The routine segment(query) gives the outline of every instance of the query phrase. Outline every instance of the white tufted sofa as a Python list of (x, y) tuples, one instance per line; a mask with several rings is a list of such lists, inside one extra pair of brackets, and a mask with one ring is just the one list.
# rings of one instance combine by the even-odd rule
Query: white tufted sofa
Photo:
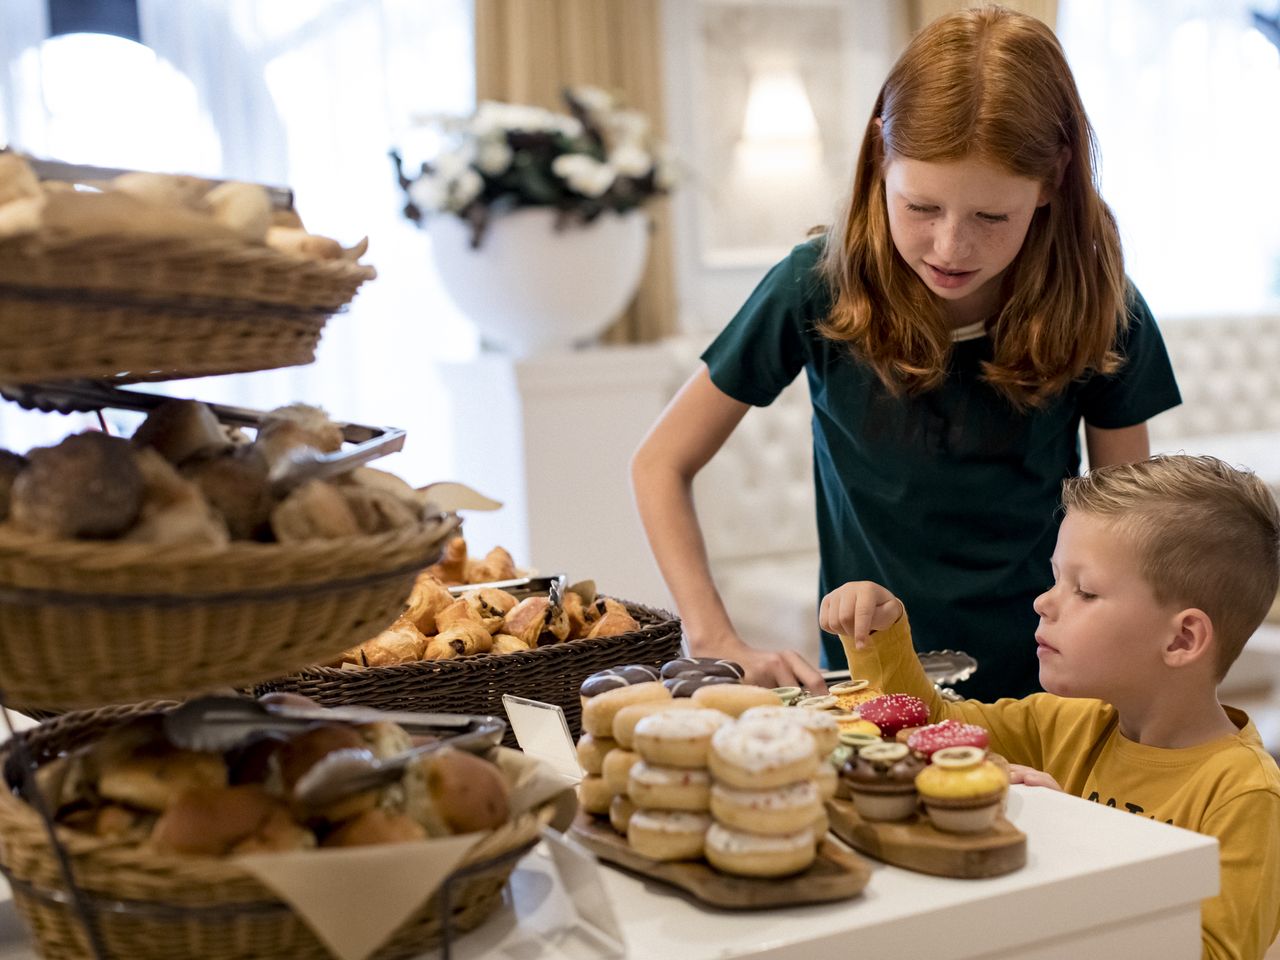
[[(802, 375), (769, 407), (750, 410), (730, 439), (696, 479), (695, 499), (716, 581), (736, 626), (749, 644), (768, 649), (798, 649), (816, 663), (819, 656), (816, 623), (818, 556), (813, 500), (810, 411), (805, 380)], [(1150, 425), (1153, 451), (1214, 455), (1257, 471), (1280, 496), (1280, 315), (1255, 317), (1172, 320), (1161, 324), (1185, 403), (1155, 418)], [(1266, 639), (1261, 632), (1235, 674), (1266, 674), (1280, 679), (1280, 627), (1273, 627)], [(689, 337), (670, 341), (674, 368), (673, 391), (696, 368), (703, 341)]]

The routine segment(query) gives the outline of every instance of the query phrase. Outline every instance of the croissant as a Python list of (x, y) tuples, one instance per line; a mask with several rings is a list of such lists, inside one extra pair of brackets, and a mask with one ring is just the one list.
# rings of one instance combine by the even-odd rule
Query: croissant
[(454, 647), (459, 656), (490, 652), (493, 642), (492, 636), (482, 624), (473, 620), (464, 620), (443, 631), (430, 641), (428, 645), (446, 643)]
[(567, 590), (564, 595), (563, 604), (569, 627), (567, 639), (575, 639), (585, 636), (588, 632), (591, 625), (588, 621), (588, 613), (582, 597), (577, 593), (571, 590)]
[(527, 651), (533, 649), (522, 640), (509, 634), (499, 633), (493, 637), (493, 645), (489, 653), (496, 655)]
[(639, 625), (622, 604), (612, 600), (606, 600), (606, 611), (595, 623), (587, 634), (588, 638), (608, 637), (639, 630)]
[(459, 597), (454, 599), (450, 604), (437, 612), (436, 617), (436, 632), (441, 633), (454, 627), (466, 622), (479, 623), (479, 619), (471, 607), (464, 598)]
[(468, 561), (465, 565), (465, 577), (467, 583), (481, 583), (508, 580), (517, 576), (514, 561), (509, 552), (500, 546), (494, 546), (481, 561)]
[(569, 621), (563, 607), (553, 616), (548, 597), (537, 596), (523, 599), (507, 614), (501, 631), (513, 635), (531, 647), (565, 640), (569, 634)]
[(432, 634), (437, 632), (436, 619), (438, 613), (457, 600), (438, 579), (427, 573), (422, 573), (416, 579), (403, 616), (415, 623), (424, 634)]
[(411, 621), (401, 618), (384, 631), (361, 646), (365, 662), (370, 667), (391, 665), (420, 660), (427, 642), (426, 638)]
[(515, 597), (505, 591), (495, 588), (483, 588), (484, 589), (470, 591), (462, 596), (472, 613), (473, 618), (484, 624), (491, 633), (496, 633), (502, 626), (505, 615), (516, 605), (517, 601)]
[(424, 649), (422, 657), (423, 660), (448, 660), (455, 659), (461, 654), (456, 646), (447, 639), (442, 641), (438, 635), (429, 639)]
[(465, 577), (467, 557), (467, 546), (464, 538), (459, 536), (450, 539), (445, 548), (443, 555), (439, 561), (426, 570), (446, 585), (455, 585), (466, 582)]

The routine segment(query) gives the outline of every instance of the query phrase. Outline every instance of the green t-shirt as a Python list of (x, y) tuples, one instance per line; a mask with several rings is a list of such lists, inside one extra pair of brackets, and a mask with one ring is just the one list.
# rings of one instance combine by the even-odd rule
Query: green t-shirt
[[(1154, 318), (1135, 289), (1128, 305), (1129, 325), (1118, 346), (1126, 362), (1115, 376), (1092, 375), (1074, 383), (1041, 409), (1020, 413), (980, 378), (981, 362), (993, 356), (988, 336), (954, 343), (947, 379), (936, 389), (911, 397), (891, 395), (870, 367), (854, 359), (845, 345), (824, 338), (813, 328), (831, 311), (832, 295), (817, 270), (822, 238), (799, 245), (766, 276), (731, 322), (702, 355), (715, 385), (727, 395), (754, 406), (768, 406), (803, 368), (807, 374), (812, 406), (813, 456), (821, 566), (818, 598), (849, 580), (874, 580), (891, 589), (911, 611), (918, 650), (962, 650), (977, 658), (979, 670), (957, 690), (987, 702), (1002, 696), (1020, 697), (1039, 690), (1033, 599), (1053, 583), (1049, 562), (1057, 537), (1061, 480), (1080, 472), (1079, 420), (1103, 428), (1132, 427), (1181, 402), (1172, 369)], [(846, 665), (838, 640), (823, 634), (824, 660), (833, 669)]]

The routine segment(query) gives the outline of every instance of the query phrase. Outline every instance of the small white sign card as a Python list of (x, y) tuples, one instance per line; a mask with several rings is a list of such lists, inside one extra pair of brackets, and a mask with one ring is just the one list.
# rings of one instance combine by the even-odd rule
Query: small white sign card
[(557, 705), (505, 694), (502, 699), (512, 731), (521, 750), (526, 754), (545, 762), (559, 774), (576, 782), (582, 778), (583, 773), (577, 757), (577, 751), (563, 709)]

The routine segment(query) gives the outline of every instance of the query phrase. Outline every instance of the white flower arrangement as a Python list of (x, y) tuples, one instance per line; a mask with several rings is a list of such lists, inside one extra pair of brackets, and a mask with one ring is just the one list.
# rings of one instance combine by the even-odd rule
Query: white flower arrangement
[(521, 207), (552, 207), (558, 211), (557, 228), (593, 220), (606, 211), (626, 212), (673, 187), (673, 166), (663, 146), (652, 140), (648, 119), (637, 111), (625, 109), (611, 93), (595, 87), (574, 87), (563, 93), (571, 113), (561, 114), (537, 107), (486, 101), (468, 118), (450, 118), (437, 122), (450, 145), (432, 161), (423, 164), (418, 176), (406, 177), (399, 153), (392, 151), (401, 185), (408, 195), (405, 215), (416, 222), (429, 215), (452, 214), (467, 220), (472, 226), (472, 247), (479, 247), (491, 218)]

